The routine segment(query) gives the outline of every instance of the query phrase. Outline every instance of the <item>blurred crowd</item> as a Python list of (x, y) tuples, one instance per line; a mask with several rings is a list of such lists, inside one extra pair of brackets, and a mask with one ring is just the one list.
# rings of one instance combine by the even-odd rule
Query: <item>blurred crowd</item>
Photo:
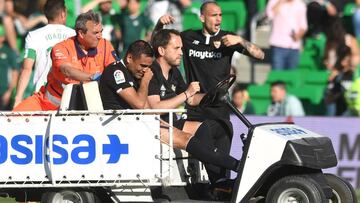
[[(316, 38), (320, 35), (326, 35), (326, 43), (324, 49), (324, 57), (318, 59), (329, 73), (328, 84), (324, 96), (324, 105), (326, 105), (326, 114), (333, 116), (358, 116), (360, 111), (360, 80), (357, 74), (360, 62), (360, 52), (358, 40), (360, 36), (360, 0), (292, 0), (268, 0), (263, 11), (258, 11), (257, 0), (243, 0), (246, 8), (247, 18), (243, 34), (244, 38), (250, 39), (251, 33), (250, 22), (257, 13), (263, 12), (271, 25), (271, 31), (269, 40), (270, 46), (270, 61), (272, 70), (292, 70), (298, 67), (304, 39), (309, 38)], [(172, 15), (176, 20), (170, 27), (182, 31), (183, 29), (183, 14), (186, 9), (191, 7), (193, 0), (151, 0), (147, 1), (133, 0), (88, 0), (77, 12), (83, 13), (93, 9), (101, 14), (103, 27), (102, 36), (111, 42), (118, 55), (122, 57), (131, 43), (138, 39), (150, 40), (152, 30), (159, 17), (167, 13)], [(0, 93), (1, 97), (0, 106), (1, 110), (11, 110), (14, 105), (16, 90), (23, 61), (25, 38), (29, 31), (42, 27), (48, 23), (42, 11), (46, 0), (0, 0), (0, 15), (1, 19), (0, 34), (0, 60), (1, 74)], [(300, 100), (286, 91), (286, 84), (282, 81), (272, 82), (270, 93), (272, 101), (268, 108), (267, 115), (304, 116), (305, 114)], [(255, 114), (254, 108), (245, 84), (237, 84), (232, 89), (231, 95), (233, 102), (241, 112), (248, 114)], [(349, 3), (357, 3), (353, 13), (353, 32), (346, 31), (342, 18), (344, 8)], [(34, 84), (30, 81), (22, 97), (25, 98), (34, 92)], [(70, 1), (66, 1), (69, 12), (76, 16), (73, 6), (83, 1)], [(75, 22), (67, 22), (70, 27)]]
[[(326, 40), (323, 46), (324, 54), (316, 59), (320, 65), (317, 70), (329, 72), (326, 87), (323, 93), (323, 99), (321, 104), (326, 107), (324, 115), (333, 116), (359, 116), (360, 109), (359, 96), (360, 87), (358, 81), (358, 71), (360, 70), (359, 33), (360, 24), (359, 20), (360, 12), (360, 1), (312, 0), (269, 0), (266, 6), (265, 13), (266, 19), (270, 21), (271, 25), (271, 29), (269, 41), (270, 47), (270, 57), (271, 69), (277, 71), (290, 71), (299, 69), (299, 63), (305, 42), (308, 39), (316, 40), (323, 36)], [(275, 81), (270, 84), (270, 90), (271, 104), (268, 106), (266, 114), (270, 116), (306, 116), (304, 105), (301, 100), (287, 90), (287, 85), (285, 81)], [(352, 24), (346, 28), (345, 25), (344, 11), (350, 8), (349, 4), (356, 4), (351, 8)], [(234, 103), (239, 105), (239, 109), (243, 109), (242, 103), (236, 102), (234, 98)], [(247, 96), (245, 104), (252, 100)]]

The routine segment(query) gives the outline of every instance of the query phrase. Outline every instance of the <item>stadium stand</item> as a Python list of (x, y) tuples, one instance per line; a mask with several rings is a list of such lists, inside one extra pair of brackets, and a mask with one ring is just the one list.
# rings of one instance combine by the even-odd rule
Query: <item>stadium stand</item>
[[(216, 1), (222, 9), (222, 16), (223, 18), (222, 29), (229, 31), (236, 32), (245, 28), (246, 16), (247, 14), (245, 5), (243, 1), (228, 1), (224, 0), (222, 1)], [(183, 26), (184, 30), (189, 29), (200, 29), (202, 26), (199, 20), (201, 2), (193, 2), (191, 6), (185, 10), (183, 18), (184, 18), (183, 22)]]
[(253, 84), (248, 87), (251, 100), (254, 105), (256, 115), (262, 115), (266, 114), (267, 106), (271, 103), (270, 92), (270, 83), (277, 81), (282, 81), (286, 83), (288, 92), (298, 97), (302, 102), (307, 116), (308, 115), (323, 115), (325, 112), (323, 101), (324, 92), (327, 84), (327, 80), (329, 75), (329, 72), (325, 70), (291, 70), (285, 71), (274, 70), (270, 71), (266, 80), (265, 84), (261, 85), (257, 85)]
[(251, 84), (253, 85), (249, 85), (248, 90), (251, 100), (252, 103), (254, 107), (255, 113), (257, 115), (266, 115), (267, 109), (270, 103), (271, 103), (270, 90), (270, 85), (268, 84), (259, 85)]
[(270, 72), (269, 73), (266, 82), (266, 83), (270, 84), (273, 82), (281, 80), (287, 84), (287, 87), (297, 88), (302, 85), (303, 81), (303, 72), (298, 70), (274, 70)]

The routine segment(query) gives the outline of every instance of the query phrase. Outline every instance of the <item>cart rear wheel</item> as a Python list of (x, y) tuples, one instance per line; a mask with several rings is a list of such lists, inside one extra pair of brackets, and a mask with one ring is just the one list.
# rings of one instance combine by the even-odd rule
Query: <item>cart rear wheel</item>
[(266, 203), (290, 203), (288, 202), (297, 203), (326, 203), (326, 198), (322, 190), (321, 186), (311, 179), (304, 176), (286, 176), (275, 183), (271, 187), (266, 197)]
[(356, 203), (357, 201), (355, 192), (352, 186), (346, 181), (339, 177), (332, 174), (324, 174), (325, 176), (325, 178), (328, 184), (332, 189), (332, 191), (333, 195), (331, 199), (331, 203)]
[(63, 191), (51, 192), (47, 192), (43, 194), (41, 199), (41, 203), (96, 203), (98, 202), (96, 197), (93, 193), (85, 191), (65, 190), (61, 190)]

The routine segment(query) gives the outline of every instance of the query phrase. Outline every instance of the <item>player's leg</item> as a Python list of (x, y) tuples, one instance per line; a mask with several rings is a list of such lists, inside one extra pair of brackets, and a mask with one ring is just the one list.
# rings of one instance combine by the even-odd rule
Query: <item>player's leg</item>
[[(184, 149), (202, 162), (215, 164), (228, 169), (236, 171), (238, 166), (239, 161), (218, 149), (210, 144), (210, 142), (204, 142), (197, 138), (197, 136), (204, 137), (205, 134), (209, 136), (207, 140), (211, 140), (211, 134), (208, 129), (206, 125), (201, 125), (196, 132), (194, 136), (189, 133), (185, 132), (173, 127), (173, 145), (175, 148)], [(161, 136), (161, 140), (166, 143), (169, 143), (169, 129), (163, 126), (160, 131)]]

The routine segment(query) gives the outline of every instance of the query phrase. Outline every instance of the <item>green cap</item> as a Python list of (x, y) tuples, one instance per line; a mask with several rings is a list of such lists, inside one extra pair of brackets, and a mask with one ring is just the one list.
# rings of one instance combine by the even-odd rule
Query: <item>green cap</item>
[(4, 36), (5, 34), (5, 30), (3, 26), (4, 25), (0, 25), (0, 36)]

